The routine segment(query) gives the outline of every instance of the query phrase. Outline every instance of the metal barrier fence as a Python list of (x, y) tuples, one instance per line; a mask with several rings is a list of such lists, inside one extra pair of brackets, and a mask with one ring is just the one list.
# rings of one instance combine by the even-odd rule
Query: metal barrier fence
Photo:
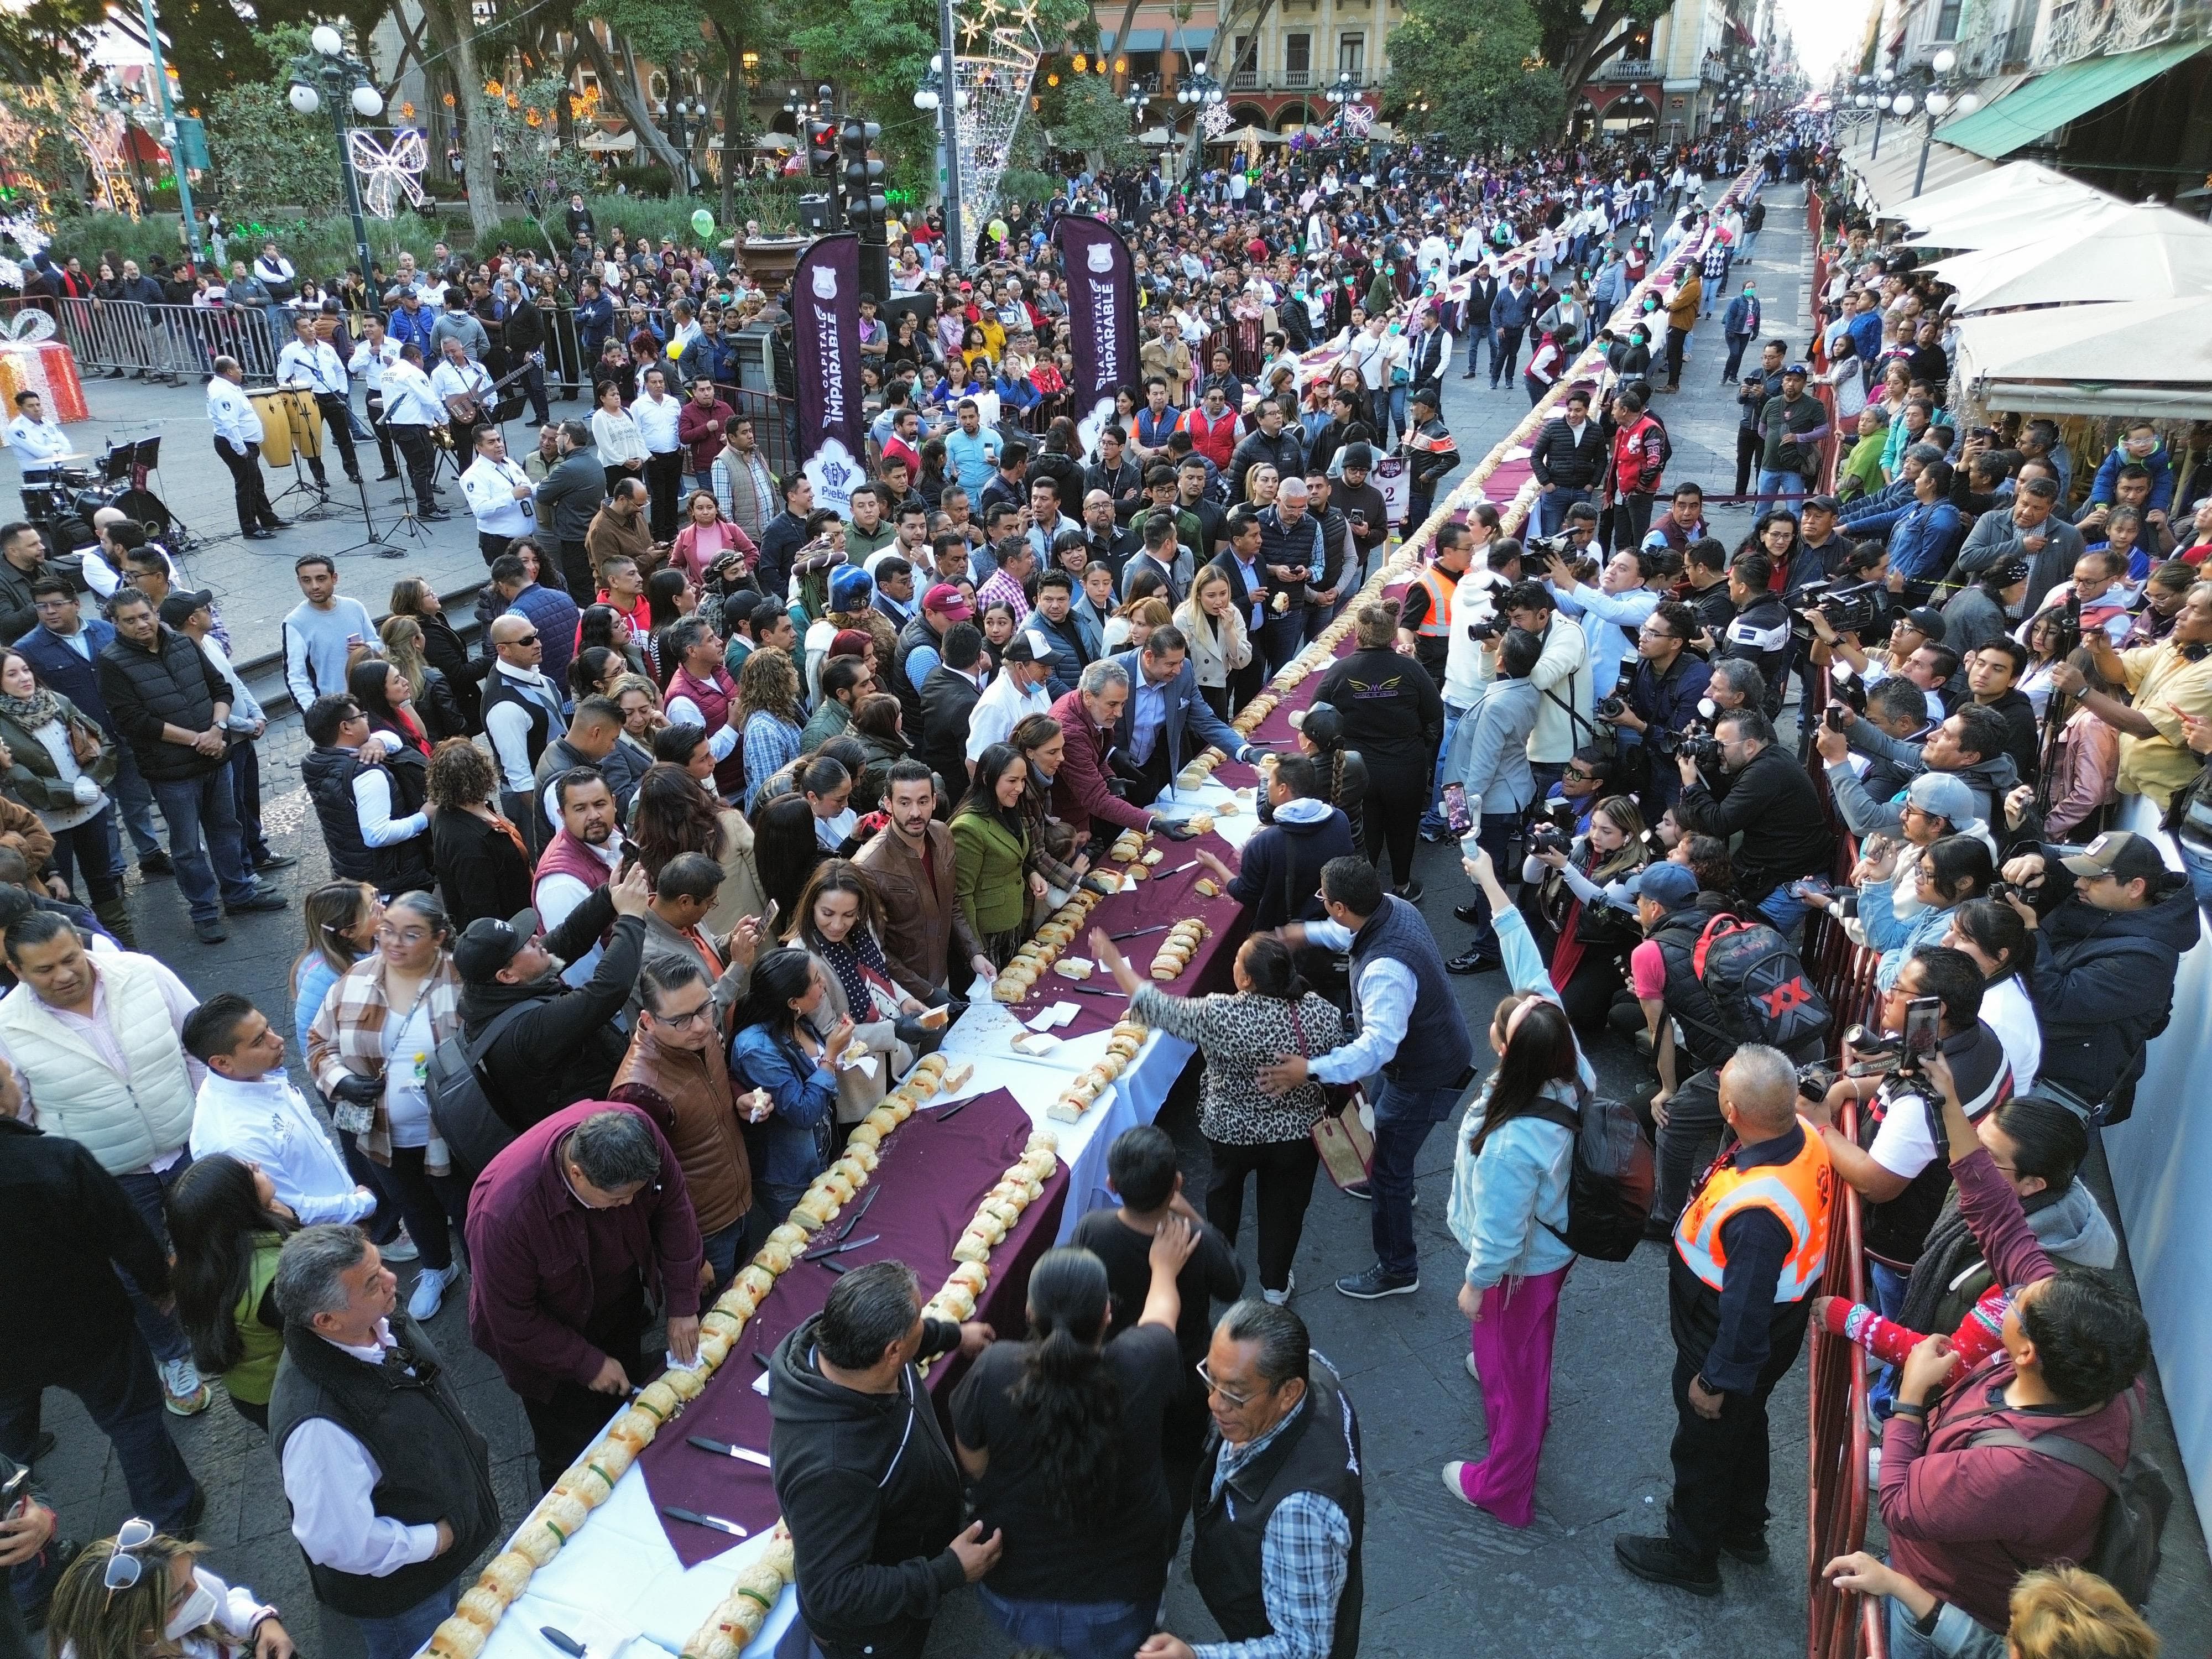
[[(1826, 1580), (1821, 1570), (1828, 1560), (1863, 1547), (1869, 1510), (1867, 1356), (1856, 1346), (1815, 1327), (1811, 1334), (1808, 1455), (1808, 1659), (1887, 1659), (1884, 1599), (1838, 1589)], [(1856, 1304), (1867, 1301), (1861, 1200), (1856, 1191), (1839, 1181), (1832, 1200), (1831, 1247), (1819, 1294), (1844, 1297)], [(1838, 1115), (1837, 1127), (1847, 1137), (1856, 1134), (1856, 1110), (1847, 1106)]]
[[(55, 298), (35, 304), (55, 319), (58, 337), (68, 344), (86, 375), (125, 372), (205, 378), (219, 356), (238, 358), (248, 382), (266, 385), (275, 380), (276, 352), (292, 335), (289, 308), (274, 307), (276, 316), (246, 308), (196, 307), (86, 298)], [(17, 298), (0, 305), (0, 314), (11, 321), (27, 303)], [(281, 339), (271, 325), (282, 323)]]

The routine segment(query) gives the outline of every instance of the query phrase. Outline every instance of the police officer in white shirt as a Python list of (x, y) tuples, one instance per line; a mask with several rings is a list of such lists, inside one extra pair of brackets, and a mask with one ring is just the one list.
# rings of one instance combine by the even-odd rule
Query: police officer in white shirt
[(264, 433), (260, 416), (241, 389), (242, 371), (236, 359), (225, 356), (215, 359), (214, 374), (207, 384), (206, 407), (213, 431), (214, 450), (232, 476), (241, 533), (246, 539), (268, 539), (288, 522), (278, 518), (266, 492), (260, 465), (260, 447)]
[(383, 425), (383, 371), (400, 360), (401, 346), (387, 334), (382, 318), (372, 310), (362, 319), (362, 337), (354, 347), (347, 366), (352, 374), (360, 380), (364, 387), (367, 418), (376, 436), (384, 469), (379, 481), (387, 481), (399, 477), (392, 437)]
[(488, 424), (477, 429), (475, 458), (461, 478), (462, 489), (477, 526), (480, 552), (488, 566), (506, 551), (510, 541), (535, 529), (534, 484), (521, 466), (507, 458), (502, 430)]
[[(483, 366), (469, 358), (462, 340), (450, 334), (442, 341), (441, 359), (429, 375), (431, 388), (444, 409), (451, 428), (454, 454), (473, 453), (475, 433), (480, 424), (491, 419), (492, 378)], [(473, 419), (457, 410), (453, 400), (458, 398), (473, 400), (478, 412)]]
[[(362, 483), (354, 445), (349, 374), (334, 346), (319, 336), (317, 313), (307, 313), (295, 317), (295, 338), (284, 345), (277, 362), (278, 385), (309, 388), (321, 413), (328, 441), (337, 447), (349, 482)], [(319, 452), (309, 452), (307, 459), (319, 490), (327, 493), (327, 475)]]
[(410, 343), (402, 348), (399, 359), (382, 369), (384, 425), (406, 461), (409, 478), (416, 497), (418, 516), (427, 520), (441, 520), (450, 516), (436, 502), (433, 487), (436, 459), (433, 434), (443, 434), (450, 442), (447, 410), (423, 371), (420, 349)]
[(20, 391), (14, 398), (17, 412), (7, 426), (8, 442), (19, 454), (23, 483), (27, 485), (49, 477), (56, 470), (53, 464), (70, 452), (70, 441), (57, 422), (45, 415), (41, 397), (34, 391)]

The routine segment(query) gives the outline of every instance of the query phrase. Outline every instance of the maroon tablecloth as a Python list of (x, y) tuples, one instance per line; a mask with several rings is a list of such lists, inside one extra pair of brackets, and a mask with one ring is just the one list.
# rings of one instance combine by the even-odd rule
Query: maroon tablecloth
[[(974, 1097), (946, 1121), (927, 1109), (910, 1118), (881, 1145), (882, 1162), (855, 1204), (879, 1191), (853, 1236), (881, 1235), (879, 1243), (835, 1258), (853, 1266), (896, 1257), (915, 1268), (927, 1296), (933, 1294), (955, 1267), (950, 1251), (983, 1197), (1021, 1154), (1035, 1125), (1010, 1093), (1000, 1088)], [(656, 1509), (672, 1504), (729, 1518), (757, 1534), (781, 1513), (769, 1470), (691, 1447), (685, 1437), (700, 1435), (766, 1452), (771, 1428), (769, 1401), (751, 1387), (764, 1368), (758, 1359), (824, 1304), (837, 1277), (824, 1265), (801, 1261), (784, 1273), (700, 1397), (664, 1429), (638, 1460)], [(1004, 1336), (1019, 1336), (1025, 1328), (1025, 1292), (1030, 1267), (1056, 1238), (1068, 1182), (1063, 1164), (991, 1257), (991, 1278), (976, 1314)], [(722, 1553), (732, 1543), (726, 1534), (662, 1516), (664, 1530), (686, 1568)], [(933, 1366), (928, 1385), (941, 1402), (964, 1368), (956, 1356)]]
[[(1182, 869), (1201, 847), (1236, 869), (1236, 852), (1217, 835), (1209, 833), (1181, 842), (1156, 835), (1152, 843), (1164, 855), (1146, 879), (1099, 902), (1080, 934), (1061, 953), (1095, 961), (1089, 935), (1094, 925), (1119, 933), (1197, 916), (1212, 929), (1178, 980), (1161, 983), (1161, 988), (1186, 996), (1213, 987), (1211, 971), (1218, 959), (1224, 975), (1228, 958), (1219, 953), (1238, 943), (1246, 931), (1242, 907), (1225, 896), (1208, 899), (1195, 893), (1194, 883), (1209, 873), (1201, 866)], [(1056, 1000), (1078, 1005), (1076, 1018), (1052, 1033), (1064, 1041), (1107, 1029), (1126, 1016), (1129, 1004), (1125, 997), (1095, 995), (1093, 989), (1115, 992), (1115, 983), (1102, 964), (1080, 990), (1053, 971), (1045, 974), (1013, 1012), (1024, 1021)], [(1163, 931), (1117, 943), (1139, 974), (1149, 980), (1149, 966), (1165, 936)], [(1106, 869), (1124, 871), (1126, 867), (1109, 860)]]

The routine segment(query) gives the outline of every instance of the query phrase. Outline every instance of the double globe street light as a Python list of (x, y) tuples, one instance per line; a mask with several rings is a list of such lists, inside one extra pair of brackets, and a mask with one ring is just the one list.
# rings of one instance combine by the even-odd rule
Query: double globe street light
[(366, 64), (347, 52), (339, 30), (325, 23), (315, 27), (310, 36), (311, 51), (292, 59), (288, 100), (292, 110), (303, 116), (313, 117), (327, 102), (337, 149), (341, 179), (355, 234), (357, 264), (365, 284), (373, 289), (372, 261), (358, 183), (351, 159), (347, 117), (349, 110), (364, 121), (374, 121), (383, 114), (386, 102)]

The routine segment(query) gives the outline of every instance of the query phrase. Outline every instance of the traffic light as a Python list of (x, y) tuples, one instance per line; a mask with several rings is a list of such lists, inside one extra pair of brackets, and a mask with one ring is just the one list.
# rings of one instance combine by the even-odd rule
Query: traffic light
[(826, 182), (835, 179), (836, 167), (837, 122), (830, 119), (809, 119), (805, 124), (810, 175)]
[(884, 192), (884, 163), (868, 155), (880, 137), (880, 126), (876, 123), (849, 119), (842, 125), (840, 137), (847, 224), (867, 235), (881, 239), (887, 219), (887, 204)]

